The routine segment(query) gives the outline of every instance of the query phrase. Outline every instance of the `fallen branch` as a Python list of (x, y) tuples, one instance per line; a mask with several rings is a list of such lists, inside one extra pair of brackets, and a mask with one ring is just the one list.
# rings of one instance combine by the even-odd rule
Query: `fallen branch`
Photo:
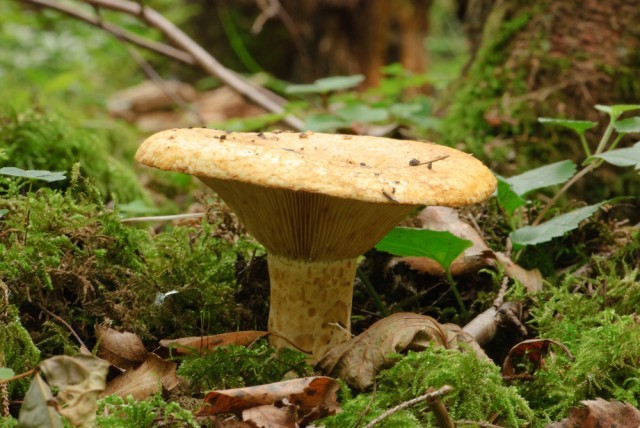
[[(64, 5), (54, 0), (18, 0), (24, 3), (46, 8), (57, 10), (74, 18), (90, 23), (130, 42), (168, 56), (197, 66), (208, 74), (217, 78), (222, 82), (266, 110), (280, 115), (285, 112), (284, 105), (286, 101), (270, 91), (246, 79), (225, 67), (180, 29), (158, 12), (151, 8), (129, 0), (86, 0), (82, 2), (98, 9), (102, 8), (128, 14), (137, 17), (151, 27), (157, 29), (171, 42), (175, 45), (178, 49), (147, 40), (126, 31), (115, 25), (104, 22), (97, 18)], [(305, 127), (303, 121), (293, 115), (285, 115), (282, 120), (290, 127), (296, 130), (301, 130)]]
[[(406, 409), (424, 401), (438, 399), (442, 396), (449, 393), (454, 389), (450, 386), (446, 385), (437, 390), (430, 392), (402, 403), (386, 411), (379, 416), (368, 423), (364, 428), (371, 428), (393, 414)], [(453, 427), (452, 423), (450, 426)]]

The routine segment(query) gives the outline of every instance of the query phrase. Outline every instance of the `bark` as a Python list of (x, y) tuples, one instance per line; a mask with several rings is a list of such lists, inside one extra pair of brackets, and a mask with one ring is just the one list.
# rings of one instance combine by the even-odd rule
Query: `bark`
[[(228, 32), (223, 24), (232, 18), (242, 43), (255, 61), (267, 71), (286, 80), (302, 82), (332, 75), (344, 75), (361, 74), (365, 75), (365, 86), (375, 86), (381, 78), (380, 67), (394, 61), (399, 61), (409, 70), (420, 74), (426, 70), (427, 59), (424, 41), (428, 32), (428, 16), (432, 0), (281, 0), (277, 2), (262, 0), (243, 0), (235, 2), (219, 2), (212, 0), (197, 0), (202, 11), (191, 19), (194, 37), (233, 69), (246, 69), (246, 64), (240, 63), (232, 50)], [(267, 11), (269, 4), (278, 4), (271, 11)], [(231, 13), (226, 15), (220, 13), (221, 8)], [(255, 32), (252, 36), (249, 30), (252, 26)], [(264, 14), (271, 15), (267, 20)]]
[[(536, 123), (541, 116), (602, 121), (607, 118), (592, 108), (596, 104), (636, 103), (640, 98), (640, 8), (636, 0), (575, 0), (534, 2), (521, 0), (469, 0), (464, 14), (471, 48), (475, 53), (463, 76), (457, 81), (446, 115), (443, 135), (449, 144), (464, 143), (480, 157), (494, 160), (493, 167), (503, 173), (514, 172), (504, 169), (506, 159), (530, 168), (537, 162), (543, 163), (563, 157), (581, 158), (582, 154), (578, 140), (570, 134), (558, 134)], [(532, 153), (531, 142), (537, 143)], [(483, 35), (478, 39), (480, 25)]]

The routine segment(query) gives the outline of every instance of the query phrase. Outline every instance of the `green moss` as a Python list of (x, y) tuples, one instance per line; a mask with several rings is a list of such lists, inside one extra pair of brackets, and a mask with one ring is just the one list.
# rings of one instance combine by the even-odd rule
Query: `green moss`
[(277, 351), (269, 346), (267, 340), (261, 340), (249, 347), (233, 345), (222, 347), (203, 354), (186, 357), (182, 362), (178, 370), (178, 374), (188, 379), (192, 388), (197, 391), (204, 391), (258, 385), (281, 381), (287, 373), (294, 372), (299, 377), (311, 375), (313, 370), (305, 361), (306, 355), (291, 349), (282, 349)]
[[(0, 367), (7, 367), (13, 370), (15, 374), (23, 373), (37, 366), (40, 360), (40, 353), (33, 343), (27, 331), (21, 324), (16, 308), (12, 306), (8, 306), (0, 309), (0, 358)], [(28, 378), (8, 383), (8, 389), (9, 397), (20, 398), (24, 396), (29, 386), (30, 380)]]
[(188, 427), (196, 428), (201, 426), (190, 411), (183, 409), (176, 403), (167, 403), (158, 395), (145, 400), (135, 400), (131, 397), (124, 399), (118, 396), (112, 395), (98, 401), (96, 426), (100, 428), (148, 428), (157, 426)]
[[(637, 406), (640, 402), (640, 365), (637, 360), (640, 353), (640, 326), (634, 309), (628, 306), (624, 299), (608, 299), (612, 307), (603, 309), (604, 301), (600, 293), (588, 295), (582, 293), (589, 287), (585, 282), (590, 280), (568, 276), (560, 288), (539, 296), (539, 301), (532, 310), (532, 324), (538, 331), (539, 337), (552, 339), (562, 342), (575, 355), (575, 361), (571, 361), (562, 351), (547, 357), (543, 369), (537, 371), (534, 382), (523, 382), (517, 385), (523, 396), (531, 402), (540, 422), (557, 420), (565, 416), (570, 407), (578, 405), (581, 400), (600, 398), (625, 401)], [(630, 310), (628, 315), (617, 313), (616, 308)], [(618, 286), (631, 278), (618, 278)], [(627, 295), (635, 301), (639, 297)]]
[[(91, 179), (105, 197), (117, 196), (119, 200), (124, 202), (140, 199), (148, 199), (131, 166), (123, 163), (112, 156), (113, 151), (122, 151), (123, 141), (111, 142), (109, 133), (102, 130), (92, 129), (79, 126), (53, 112), (31, 109), (16, 111), (6, 106), (0, 108), (0, 141), (6, 150), (7, 159), (0, 162), (0, 166), (13, 166), (25, 169), (60, 171), (70, 171), (75, 163), (80, 162), (82, 174)], [(37, 187), (46, 184), (34, 182)], [(128, 157), (132, 159), (132, 153), (127, 153)]]
[[(0, 277), (9, 286), (12, 302), (18, 307), (24, 324), (38, 336), (33, 339), (52, 353), (63, 353), (68, 346), (60, 337), (53, 341), (51, 331), (42, 331), (41, 306), (65, 319), (80, 336), (92, 342), (94, 324), (109, 319), (115, 327), (131, 331), (147, 339), (217, 333), (236, 329), (246, 314), (241, 306), (232, 301), (235, 288), (235, 261), (237, 253), (256, 247), (242, 241), (235, 245), (213, 235), (213, 228), (205, 224), (195, 227), (176, 227), (152, 236), (145, 230), (121, 223), (118, 213), (105, 207), (100, 200), (100, 194), (89, 184), (72, 186), (64, 192), (43, 188), (34, 193), (22, 194), (15, 180), (4, 179), (5, 189), (0, 188), (0, 208), (9, 210), (0, 220), (3, 233), (0, 238)], [(176, 292), (162, 299), (170, 291)]]
[[(526, 401), (519, 396), (515, 388), (505, 386), (502, 381), (499, 368), (488, 360), (480, 359), (472, 352), (462, 352), (437, 348), (430, 348), (420, 353), (411, 352), (391, 369), (381, 372), (377, 379), (375, 393), (360, 394), (355, 399), (343, 403), (343, 413), (329, 418), (322, 421), (329, 427), (353, 426), (366, 413), (361, 422), (365, 423), (380, 415), (383, 411), (423, 394), (429, 387), (438, 388), (448, 384), (453, 387), (452, 393), (442, 399), (445, 404), (452, 419), (461, 419), (483, 421), (493, 418), (496, 423), (514, 427), (522, 426), (531, 421), (533, 415)], [(424, 404), (397, 413), (379, 425), (383, 427), (428, 427), (437, 426), (432, 414), (424, 411)]]

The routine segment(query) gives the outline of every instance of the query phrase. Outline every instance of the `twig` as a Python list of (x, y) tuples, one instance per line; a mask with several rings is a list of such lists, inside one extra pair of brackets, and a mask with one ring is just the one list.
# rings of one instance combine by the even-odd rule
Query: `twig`
[(156, 216), (136, 217), (124, 218), (119, 221), (122, 223), (147, 222), (166, 221), (170, 221), (184, 219), (205, 217), (206, 213), (191, 213), (189, 214), (182, 214), (172, 215)]
[(22, 373), (9, 378), (1, 379), (0, 380), (0, 385), (8, 383), (29, 376), (40, 370), (36, 367)]
[(471, 425), (479, 427), (488, 428), (504, 428), (504, 427), (486, 422), (479, 421), (463, 420), (459, 420), (455, 421), (456, 426), (461, 425)]
[(430, 400), (438, 398), (451, 392), (454, 389), (450, 386), (446, 385), (435, 391), (427, 393), (402, 403), (386, 411), (376, 418), (367, 424), (364, 428), (371, 428), (393, 414), (397, 412), (408, 408), (426, 400)]
[[(186, 103), (184, 99), (175, 91), (170, 88), (157, 72), (142, 55), (127, 42), (127, 40), (118, 34), (114, 34), (115, 38), (122, 44), (133, 59), (143, 71), (158, 87), (161, 91), (181, 109), (186, 112), (188, 112), (194, 116), (199, 125), (204, 126), (207, 125), (201, 115)], [(102, 29), (104, 25), (104, 21), (100, 13), (100, 9), (95, 6), (96, 17)]]
[(183, 51), (162, 43), (150, 40), (128, 31), (114, 24), (107, 22), (103, 22), (91, 15), (71, 8), (54, 0), (19, 0), (25, 3), (44, 8), (52, 9), (78, 20), (88, 23), (125, 40), (128, 42), (168, 57), (191, 65), (195, 65), (195, 60), (191, 55)]
[(85, 345), (81, 339), (70, 325), (63, 319), (57, 315), (51, 312), (44, 307), (39, 304), (40, 309), (47, 314), (55, 319), (66, 327), (78, 342), (80, 346), (80, 352), (87, 354), (92, 354), (89, 350)]
[[(454, 428), (454, 424), (443, 402), (438, 396), (427, 401), (427, 405), (432, 412), (440, 428)], [(435, 392), (434, 388), (430, 387), (428, 392)]]
[[(113, 10), (131, 15), (141, 19), (150, 26), (158, 30), (169, 40), (178, 47), (173, 53), (180, 52), (186, 53), (193, 61), (184, 61), (196, 65), (222, 82), (268, 111), (278, 114), (285, 114), (284, 105), (286, 101), (272, 92), (242, 77), (238, 74), (226, 68), (181, 30), (163, 16), (151, 8), (129, 0), (83, 0), (84, 3), (95, 7)], [(119, 27), (104, 23), (102, 25), (94, 18), (65, 7), (53, 0), (19, 0), (25, 3), (35, 4), (42, 7), (58, 10), (68, 15), (87, 22), (111, 32), (116, 31), (128, 40), (141, 46), (149, 48), (150, 42), (138, 37), (134, 38)], [(291, 115), (285, 115), (282, 120), (293, 129), (301, 130), (305, 127), (303, 121)]]
[(424, 161), (422, 162), (419, 160), (414, 158), (409, 161), (409, 166), (413, 166), (426, 165), (428, 169), (431, 169), (433, 163), (438, 161), (443, 160), (449, 157), (449, 155), (444, 155), (437, 158), (428, 161)]
[[(83, 0), (88, 4), (129, 14), (138, 17), (150, 26), (158, 30), (176, 46), (192, 55), (198, 66), (230, 87), (267, 110), (276, 113), (284, 113), (283, 100), (271, 92), (245, 79), (236, 73), (226, 68), (211, 55), (185, 33), (159, 13), (153, 9), (128, 0)], [(297, 117), (287, 115), (282, 120), (296, 130), (304, 129), (304, 123)]]

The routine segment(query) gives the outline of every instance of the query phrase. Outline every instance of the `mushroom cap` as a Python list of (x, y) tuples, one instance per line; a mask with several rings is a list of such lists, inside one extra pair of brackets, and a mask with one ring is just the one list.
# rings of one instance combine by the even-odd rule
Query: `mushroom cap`
[(136, 160), (140, 163), (162, 169), (194, 175), (202, 179), (231, 180), (269, 188), (321, 194), (341, 199), (353, 199), (375, 204), (460, 206), (479, 202), (490, 196), (496, 187), (496, 178), (484, 164), (472, 156), (455, 149), (431, 143), (378, 137), (315, 133), (280, 132), (250, 133), (229, 132), (202, 128), (166, 130), (151, 136), (137, 149)]

